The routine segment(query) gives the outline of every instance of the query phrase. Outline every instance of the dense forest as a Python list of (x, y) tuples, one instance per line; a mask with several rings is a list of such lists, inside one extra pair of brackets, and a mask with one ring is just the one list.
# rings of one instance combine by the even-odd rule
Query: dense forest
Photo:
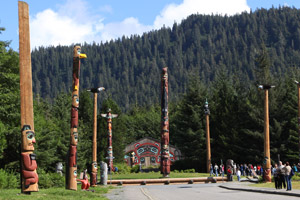
[[(82, 50), (89, 58), (84, 60), (81, 70), (81, 88), (87, 88), (101, 86), (107, 88), (107, 94), (111, 94), (113, 98), (123, 111), (127, 111), (131, 105), (145, 106), (154, 104), (159, 102), (159, 79), (162, 67), (168, 66), (169, 70), (170, 100), (175, 102), (186, 91), (188, 77), (192, 74), (198, 74), (201, 81), (207, 85), (216, 78), (216, 70), (224, 66), (230, 75), (238, 75), (239, 79), (245, 81), (254, 80), (255, 58), (259, 53), (263, 43), (266, 47), (270, 57), (271, 71), (276, 76), (280, 76), (292, 67), (300, 65), (300, 11), (292, 8), (284, 7), (277, 9), (263, 10), (232, 16), (225, 16), (191, 15), (179, 25), (175, 23), (172, 28), (164, 28), (146, 33), (141, 36), (135, 35), (129, 38), (124, 37), (117, 40), (99, 44), (82, 44)], [(56, 47), (41, 47), (32, 51), (32, 58), (34, 93), (51, 102), (61, 92), (68, 92), (71, 87), (72, 74), (72, 52), (73, 46), (60, 46)]]
[[(219, 163), (229, 158), (239, 163), (249, 163), (261, 164), (264, 158), (263, 153), (263, 92), (257, 89), (257, 84), (272, 84), (277, 86), (270, 90), (269, 98), (270, 106), (270, 135), (272, 163), (276, 161), (279, 153), (282, 160), (294, 163), (299, 160), (298, 149), (297, 86), (293, 80), (300, 80), (300, 11), (294, 8), (282, 7), (231, 16), (203, 15), (192, 15), (180, 24), (174, 24), (171, 29), (166, 27), (138, 36), (125, 37), (105, 43), (83, 44), (81, 49), (89, 58), (82, 61), (80, 79), (80, 92), (78, 160), (79, 170), (90, 166), (92, 158), (92, 119), (93, 107), (91, 94), (85, 90), (92, 87), (103, 86), (108, 90), (100, 93), (97, 101), (101, 104), (98, 114), (106, 112), (107, 108), (111, 108), (113, 113), (119, 114), (119, 118), (113, 119), (113, 143), (115, 162), (122, 162), (124, 155), (123, 148), (134, 140), (147, 136), (160, 139), (160, 78), (161, 68), (167, 66), (169, 70), (169, 89), (170, 143), (179, 147), (187, 160), (185, 168), (194, 168), (199, 171), (204, 171), (206, 159), (204, 101), (208, 100), (211, 112), (210, 119), (212, 162)], [(40, 47), (32, 52), (34, 104), (37, 161), (39, 168), (49, 171), (53, 171), (57, 162), (65, 160), (67, 148), (69, 143), (72, 69), (72, 46), (60, 46), (56, 47)], [(20, 137), (20, 117), (18, 53), (10, 49), (8, 42), (0, 41), (0, 168), (18, 170)], [(106, 120), (98, 115), (98, 160), (104, 160), (107, 143)]]

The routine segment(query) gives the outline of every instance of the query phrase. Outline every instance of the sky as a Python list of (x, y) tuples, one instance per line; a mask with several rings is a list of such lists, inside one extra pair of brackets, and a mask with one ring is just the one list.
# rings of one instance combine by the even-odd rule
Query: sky
[[(50, 0), (23, 0), (29, 4), (31, 47), (32, 49), (44, 46), (70, 45), (84, 42), (91, 43), (95, 42), (98, 43), (114, 40), (123, 36), (140, 35), (147, 32), (161, 28), (162, 26), (171, 27), (174, 22), (180, 24), (181, 20), (192, 14), (209, 14), (234, 15), (243, 12), (247, 12), (254, 11), (259, 8), (263, 8), (267, 9), (272, 7), (286, 6), (300, 8), (300, 0)], [(18, 0), (0, 0), (0, 27), (7, 29), (0, 34), (0, 41), (11, 41), (10, 46), (17, 52), (19, 44), (18, 27)]]

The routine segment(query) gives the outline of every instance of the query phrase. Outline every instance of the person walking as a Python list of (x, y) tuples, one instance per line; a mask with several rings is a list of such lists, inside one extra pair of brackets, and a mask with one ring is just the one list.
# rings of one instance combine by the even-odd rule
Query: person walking
[(215, 174), (218, 178), (218, 170), (219, 168), (217, 164), (215, 162), (214, 169)]
[(292, 189), (291, 180), (292, 176), (291, 178), (291, 170), (292, 170), (289, 164), (289, 162), (286, 162), (285, 166), (283, 168), (285, 180), (287, 184), (287, 191), (290, 191)]
[(294, 164), (292, 169), (293, 169), (295, 173), (298, 172), (297, 166)]
[(241, 175), (244, 176), (244, 167), (242, 163), (240, 166)]
[(275, 188), (278, 189), (279, 189), (279, 182), (278, 177), (277, 170), (276, 170), (278, 166), (276, 163), (273, 169), (273, 175), (275, 184)]
[(237, 173), (236, 171), (237, 179), (240, 183), (240, 179), (241, 173), (240, 168), (237, 168)]
[(223, 173), (222, 164), (220, 164), (219, 169), (220, 177)]
[(213, 167), (211, 163), (210, 166), (210, 175), (211, 177), (214, 173), (213, 172)]

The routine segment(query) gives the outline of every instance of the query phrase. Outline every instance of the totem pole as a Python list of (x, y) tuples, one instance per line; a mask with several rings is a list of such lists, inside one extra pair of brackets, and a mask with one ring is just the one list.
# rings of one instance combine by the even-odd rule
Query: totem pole
[(29, 8), (27, 3), (20, 1), (18, 2), (19, 24), (19, 47), (20, 69), (20, 78), (21, 120), (21, 192), (26, 194), (30, 194), (32, 192), (36, 192), (39, 190), (38, 185), (38, 175), (36, 171), (37, 167), (36, 156), (33, 152), (34, 150), (35, 139), (34, 126), (33, 103), (32, 84), (31, 57), (30, 43), (29, 20)]
[(207, 155), (207, 173), (210, 173), (211, 160), (211, 156), (210, 141), (210, 136), (209, 119), (210, 111), (209, 109), (207, 99), (204, 106), (204, 111), (206, 118), (206, 139)]
[(111, 109), (108, 109), (107, 113), (105, 114), (101, 114), (102, 117), (107, 118), (108, 135), (108, 152), (107, 150), (108, 157), (107, 155), (108, 163), (109, 173), (111, 173), (111, 171), (115, 171), (115, 168), (113, 166), (113, 157), (112, 140), (112, 118), (115, 118), (119, 115), (115, 114), (111, 114)]
[(73, 53), (73, 72), (72, 93), (71, 119), (70, 144), (67, 161), (66, 185), (66, 189), (75, 190), (77, 190), (77, 152), (78, 134), (77, 130), (78, 126), (78, 119), (79, 97), (79, 85), (80, 63), (80, 59), (82, 58), (86, 58), (86, 54), (81, 54), (81, 47), (79, 46), (74, 46)]
[(270, 146), (269, 127), (269, 113), (268, 94), (268, 90), (276, 86), (266, 85), (260, 85), (257, 87), (261, 90), (264, 90), (265, 94), (264, 105), (264, 156), (265, 156), (264, 160), (264, 164), (263, 168), (264, 172), (264, 180), (267, 182), (271, 182), (271, 165), (270, 150)]
[(94, 95), (94, 114), (93, 131), (93, 141), (92, 162), (92, 166), (90, 182), (91, 186), (93, 186), (93, 187), (97, 185), (97, 94), (101, 91), (106, 89), (104, 87), (100, 87), (98, 88), (91, 88), (90, 90), (86, 90), (92, 92)]
[(163, 174), (163, 177), (168, 177), (170, 173), (170, 165), (169, 144), (169, 128), (168, 107), (168, 80), (167, 67), (166, 67), (162, 69), (161, 86), (161, 135), (161, 174)]
[(298, 92), (298, 147), (299, 153), (298, 151), (299, 155), (299, 163), (300, 161), (300, 83), (297, 81), (294, 82), (297, 84)]

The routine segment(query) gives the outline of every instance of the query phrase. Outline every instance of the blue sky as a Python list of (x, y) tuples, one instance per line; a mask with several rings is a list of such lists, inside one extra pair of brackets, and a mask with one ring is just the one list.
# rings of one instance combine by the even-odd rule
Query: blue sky
[[(212, 13), (232, 15), (246, 11), (255, 10), (258, 8), (263, 8), (278, 7), (279, 5), (300, 8), (300, 0), (125, 0), (53, 0), (49, 1), (43, 0), (24, 0), (29, 4), (30, 20), (31, 48), (42, 46), (68, 45), (85, 42), (90, 43), (94, 41), (98, 43), (124, 36), (129, 36), (133, 34), (141, 34), (164, 26), (171, 26), (175, 22), (180, 23), (182, 19), (193, 13), (210, 14)], [(8, 41), (12, 41), (10, 47), (18, 51), (18, 0), (0, 0), (0, 27), (7, 28), (0, 36), (0, 40)]]

